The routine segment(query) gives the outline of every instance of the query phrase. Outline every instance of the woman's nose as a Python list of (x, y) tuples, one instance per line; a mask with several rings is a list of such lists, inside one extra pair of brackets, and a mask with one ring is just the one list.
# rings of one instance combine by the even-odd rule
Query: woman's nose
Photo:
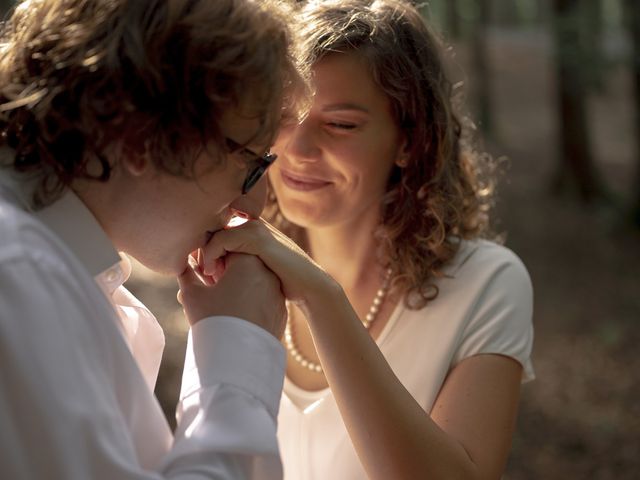
[(320, 153), (320, 149), (317, 142), (317, 136), (312, 122), (307, 119), (301, 123), (292, 126), (284, 127), (279, 138), (274, 147), (274, 151), (282, 154), (292, 161), (304, 162), (306, 163), (315, 162), (319, 159)]

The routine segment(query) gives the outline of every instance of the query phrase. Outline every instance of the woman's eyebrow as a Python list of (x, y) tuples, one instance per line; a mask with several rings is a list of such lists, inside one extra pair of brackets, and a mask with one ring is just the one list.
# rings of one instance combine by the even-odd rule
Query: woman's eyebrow
[(344, 110), (353, 110), (358, 111), (369, 114), (370, 113), (369, 109), (362, 105), (355, 103), (345, 102), (339, 103), (329, 104), (322, 107), (322, 112), (328, 112)]

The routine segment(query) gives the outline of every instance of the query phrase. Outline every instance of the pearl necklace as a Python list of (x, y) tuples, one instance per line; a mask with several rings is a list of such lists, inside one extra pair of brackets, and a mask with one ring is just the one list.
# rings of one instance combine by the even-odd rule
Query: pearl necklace
[[(292, 323), (290, 319), (291, 315), (289, 313), (284, 335), (285, 343), (287, 349), (295, 361), (313, 372), (319, 373), (323, 372), (322, 366), (305, 357), (297, 348), (295, 343)], [(376, 318), (379, 311), (389, 290), (391, 275), (392, 272), (390, 268), (385, 271), (385, 275), (381, 286), (374, 297), (371, 305), (364, 319), (361, 320), (366, 329), (369, 329), (371, 325)]]

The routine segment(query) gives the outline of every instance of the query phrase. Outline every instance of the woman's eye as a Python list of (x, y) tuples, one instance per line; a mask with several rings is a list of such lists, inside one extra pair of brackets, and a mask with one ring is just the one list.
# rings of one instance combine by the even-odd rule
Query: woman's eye
[(339, 122), (328, 122), (327, 124), (329, 127), (344, 130), (351, 130), (356, 128), (355, 124)]

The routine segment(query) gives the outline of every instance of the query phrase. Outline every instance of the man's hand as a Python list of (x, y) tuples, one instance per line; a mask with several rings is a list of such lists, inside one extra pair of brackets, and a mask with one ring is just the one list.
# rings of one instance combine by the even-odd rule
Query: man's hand
[(263, 219), (253, 219), (237, 227), (216, 232), (200, 253), (198, 260), (203, 278), (214, 281), (221, 269), (220, 260), (227, 257), (231, 252), (254, 255), (261, 259), (264, 265), (278, 277), (281, 283), (282, 291), (288, 300), (301, 307), (305, 305), (321, 291), (341, 291), (337, 283), (292, 240)]
[(182, 304), (186, 317), (191, 325), (204, 318), (214, 315), (225, 315), (238, 317), (260, 326), (280, 340), (285, 328), (286, 310), (279, 280), (256, 256), (237, 253), (230, 253), (224, 257), (225, 264), (224, 271), (214, 284), (205, 284), (192, 268), (187, 268), (178, 279), (179, 288), (178, 301)]

